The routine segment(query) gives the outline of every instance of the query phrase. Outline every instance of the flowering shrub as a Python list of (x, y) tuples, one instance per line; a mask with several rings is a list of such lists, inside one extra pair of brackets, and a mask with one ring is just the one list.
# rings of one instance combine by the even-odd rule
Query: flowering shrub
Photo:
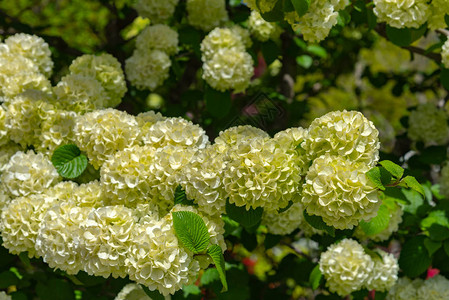
[(447, 0), (422, 1), (418, 0), (327, 0), (167, 1), (155, 0), (46, 3), (0, 2), (0, 262), (0, 299), (364, 299), (449, 299), (449, 134), (448, 119), (449, 59), (448, 42), (449, 12)]

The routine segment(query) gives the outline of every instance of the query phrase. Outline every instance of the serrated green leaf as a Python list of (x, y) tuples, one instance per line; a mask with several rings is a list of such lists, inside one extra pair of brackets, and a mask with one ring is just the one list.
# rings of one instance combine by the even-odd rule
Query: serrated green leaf
[(248, 210), (244, 207), (239, 207), (233, 204), (228, 201), (226, 203), (226, 213), (228, 217), (237, 222), (246, 228), (250, 228), (257, 225), (261, 220), (263, 212), (263, 208), (259, 207), (255, 209), (250, 209)]
[(184, 190), (181, 185), (178, 185), (175, 191), (174, 199), (174, 203), (175, 205), (179, 204), (193, 206), (197, 206), (193, 201), (188, 199)]
[(185, 286), (184, 285), (182, 289), (183, 291), (184, 298), (188, 298), (189, 295), (200, 295), (201, 293), (201, 289), (197, 286), (193, 284)]
[(305, 15), (308, 11), (310, 6), (310, 1), (312, 0), (291, 0), (291, 2), (293, 5), (298, 16), (301, 17)]
[(442, 246), (442, 242), (440, 241), (434, 241), (428, 238), (427, 237), (424, 241), (424, 244), (429, 253), (429, 256), (431, 256)]
[(228, 91), (223, 92), (216, 90), (208, 85), (206, 85), (204, 94), (207, 111), (213, 116), (218, 118), (222, 118), (226, 116), (229, 112), (232, 106), (231, 99), (231, 93)]
[(54, 152), (51, 158), (51, 161), (57, 171), (62, 177), (70, 179), (76, 178), (82, 174), (86, 168), (88, 163), (87, 157), (81, 153), (80, 149), (74, 144), (69, 144), (58, 147)]
[(386, 205), (382, 204), (379, 208), (377, 215), (369, 221), (368, 222), (364, 221), (360, 221), (360, 226), (365, 233), (366, 235), (370, 236), (375, 235), (381, 232), (388, 227), (390, 220), (390, 212)]
[(335, 236), (335, 228), (326, 224), (323, 220), (322, 217), (314, 215), (309, 215), (305, 209), (303, 213), (303, 214), (306, 221), (313, 227), (319, 230), (323, 230), (327, 232), (329, 235), (334, 236)]
[(399, 259), (399, 263), (400, 267), (403, 271), (408, 277), (416, 277), (422, 274), (427, 270), (431, 263), (431, 259), (427, 250), (424, 244), (425, 236), (418, 236), (412, 238), (405, 243), (402, 248)]
[(218, 272), (216, 268), (210, 268), (206, 270), (205, 271), (201, 277), (201, 279), (200, 281), (202, 285), (207, 285), (215, 281), (220, 279), (219, 273)]
[(310, 274), (309, 278), (309, 282), (313, 290), (316, 290), (319, 286), (322, 279), (322, 274), (320, 270), (319, 265), (316, 265)]
[(207, 253), (212, 259), (215, 265), (219, 275), (221, 281), (223, 286), (222, 292), (226, 292), (228, 289), (225, 272), (225, 262), (224, 257), (222, 253), (222, 249), (217, 245), (212, 245), (207, 249)]
[(379, 167), (375, 167), (371, 169), (366, 173), (366, 174), (368, 178), (375, 186), (377, 188), (381, 190), (385, 190), (384, 184), (382, 183), (381, 176), (381, 170)]
[(198, 215), (192, 212), (186, 211), (178, 211), (172, 213), (175, 232), (181, 244), (195, 254), (203, 252), (207, 249), (210, 241), (210, 237), (206, 226), (202, 218)]
[(399, 185), (402, 186), (409, 188), (419, 193), (424, 197), (425, 197), (425, 191), (423, 187), (421, 185), (414, 177), (410, 176), (405, 176), (401, 181)]
[(148, 289), (149, 288), (141, 284), (141, 286), (146, 294), (153, 300), (165, 300), (165, 297), (156, 290), (152, 291)]
[(381, 165), (395, 178), (398, 179), (402, 178), (402, 177), (404, 173), (404, 169), (400, 166), (388, 160), (384, 160), (379, 163)]
[(404, 205), (403, 209), (404, 211), (414, 215), (417, 211), (420, 206), (424, 204), (424, 199), (422, 195), (417, 192), (413, 190), (405, 189), (400, 189), (408, 201), (409, 203), (405, 205)]

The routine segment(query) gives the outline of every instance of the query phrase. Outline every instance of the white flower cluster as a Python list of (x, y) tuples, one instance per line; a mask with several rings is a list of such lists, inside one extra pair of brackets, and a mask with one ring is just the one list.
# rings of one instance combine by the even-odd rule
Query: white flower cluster
[(449, 69), (449, 37), (443, 45), (442, 48), (442, 61), (445, 67)]
[(443, 110), (439, 109), (433, 104), (429, 103), (419, 105), (416, 110), (412, 111), (409, 117), (409, 126), (408, 135), (411, 140), (416, 141), (422, 141), (427, 145), (431, 144), (442, 145), (449, 141), (449, 133), (448, 116)]
[(51, 75), (53, 64), (48, 44), (41, 38), (33, 35), (23, 34), (16, 34), (6, 39), (4, 43), (0, 43), (0, 96), (13, 97), (28, 89), (35, 89), (45, 91), (51, 90), (51, 84), (48, 78)]
[(178, 33), (166, 25), (161, 24), (157, 24), (146, 28), (138, 35), (136, 42), (136, 48), (131, 57), (126, 60), (125, 69), (128, 80), (139, 89), (145, 89), (154, 90), (161, 85), (169, 76), (169, 72), (171, 65), (170, 55), (175, 55), (178, 51)]
[(165, 1), (157, 0), (138, 0), (134, 6), (137, 11), (139, 15), (145, 18), (149, 18), (153, 24), (163, 23), (169, 20), (173, 14), (177, 5), (180, 0), (163, 0)]
[(326, 279), (326, 285), (332, 293), (334, 292), (343, 297), (348, 295), (353, 292), (361, 289), (365, 287), (370, 290), (373, 289), (377, 291), (385, 291), (392, 287), (396, 282), (399, 269), (398, 263), (394, 256), (378, 249), (375, 250), (381, 257), (372, 257), (366, 254), (362, 246), (352, 239), (345, 239), (328, 247), (327, 251), (322, 253), (319, 262), (320, 270)]
[(248, 26), (251, 32), (255, 37), (257, 39), (263, 42), (267, 41), (270, 39), (277, 40), (279, 37), (282, 32), (282, 29), (275, 23), (271, 23), (266, 21), (261, 17), (260, 13), (256, 11), (252, 11), (250, 16), (248, 20)]
[(374, 12), (378, 18), (378, 21), (386, 23), (393, 27), (400, 28), (407, 27), (414, 28), (418, 28), (427, 21), (429, 14), (429, 7), (426, 0), (374, 0)]
[(449, 13), (449, 0), (433, 0), (430, 4), (430, 11), (428, 21), (428, 27), (433, 30), (446, 27), (444, 16)]
[(203, 79), (213, 88), (220, 91), (233, 90), (235, 93), (242, 92), (247, 88), (254, 73), (253, 62), (251, 55), (245, 49), (245, 43), (243, 38), (234, 30), (227, 28), (219, 28), (217, 27), (208, 34), (203, 40), (201, 44), (203, 67)]
[(209, 31), (216, 27), (221, 25), (228, 20), (228, 14), (226, 8), (226, 0), (187, 0), (186, 8), (188, 15), (188, 20), (189, 24), (196, 28), (200, 29), (204, 31)]
[(406, 277), (400, 278), (394, 286), (390, 289), (388, 294), (386, 298), (388, 300), (399, 300), (422, 299), (436, 300), (439, 299), (449, 299), (449, 280), (441, 275), (437, 275), (433, 277), (426, 280), (423, 280), (419, 278), (412, 280)]

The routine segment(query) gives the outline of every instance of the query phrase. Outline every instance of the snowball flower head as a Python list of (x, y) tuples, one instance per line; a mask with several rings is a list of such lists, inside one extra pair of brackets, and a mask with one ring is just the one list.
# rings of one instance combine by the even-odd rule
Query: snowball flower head
[(252, 138), (260, 137), (265, 138), (269, 138), (269, 134), (261, 129), (254, 127), (250, 125), (244, 125), (242, 126), (237, 126), (231, 127), (225, 130), (220, 132), (218, 137), (214, 141), (218, 151), (222, 153), (226, 153), (230, 149), (236, 147), (240, 142), (248, 140)]
[(94, 78), (99, 82), (105, 91), (106, 97), (104, 107), (114, 107), (120, 104), (122, 98), (127, 90), (124, 74), (120, 63), (116, 58), (109, 54), (102, 54), (98, 55), (83, 55), (75, 59), (70, 66), (69, 69), (72, 74), (77, 74)]
[(442, 61), (445, 67), (449, 69), (449, 37), (443, 45), (442, 48)]
[(430, 4), (429, 9), (430, 13), (427, 21), (428, 23), (428, 27), (433, 30), (446, 27), (445, 19), (444, 18), (446, 14), (449, 14), (449, 0), (433, 0)]
[(419, 105), (416, 110), (412, 111), (409, 117), (409, 127), (408, 136), (414, 141), (421, 141), (428, 145), (433, 144), (441, 145), (446, 144), (449, 139), (449, 135), (448, 116), (444, 111), (439, 109), (433, 104), (428, 103)]
[(209, 142), (205, 131), (198, 125), (179, 117), (180, 118), (166, 118), (166, 119), (155, 123), (149, 127), (145, 126), (141, 128), (141, 137), (144, 143), (144, 144), (158, 148), (164, 147), (169, 145), (173, 145), (183, 147), (187, 147), (204, 148)]
[(41, 38), (37, 36), (23, 33), (19, 33), (14, 35), (7, 38), (4, 42), (8, 47), (10, 52), (15, 55), (19, 55), (25, 57), (29, 59), (39, 68), (39, 72), (46, 76), (47, 78), (51, 75), (53, 66), (53, 62), (51, 59), (51, 52), (47, 43)]
[(19, 151), (23, 150), (23, 148), (13, 142), (9, 141), (5, 144), (0, 146), (0, 175), (1, 177), (1, 173), (5, 170), (8, 165), (7, 164), (12, 156)]
[(137, 11), (139, 15), (145, 18), (149, 18), (153, 24), (162, 23), (166, 22), (173, 14), (175, 10), (176, 5), (178, 4), (179, 0), (166, 0), (162, 1), (158, 0), (138, 0), (134, 7)]
[(27, 152), (18, 152), (11, 157), (1, 176), (1, 181), (5, 186), (9, 194), (16, 197), (40, 193), (46, 189), (58, 183), (61, 179), (56, 170), (48, 158), (41, 153), (36, 154), (31, 149)]
[(228, 16), (226, 8), (226, 4), (225, 0), (187, 0), (187, 4), (186, 7), (188, 15), (188, 20), (189, 24), (196, 28), (200, 29), (204, 31), (209, 31), (216, 27), (220, 26), (224, 22), (228, 20)]
[(141, 128), (145, 127), (149, 127), (156, 123), (157, 122), (162, 121), (166, 119), (166, 117), (162, 116), (162, 114), (158, 112), (157, 113), (153, 111), (146, 111), (148, 112), (139, 113), (136, 117), (136, 119), (138, 123)]
[(417, 298), (417, 293), (418, 289), (422, 286), (424, 282), (422, 279), (418, 278), (412, 281), (412, 280), (406, 277), (401, 277), (391, 289), (390, 289), (386, 298), (388, 300), (410, 300), (427, 299), (426, 297), (422, 298)]
[(98, 180), (94, 180), (84, 184), (80, 185), (73, 189), (72, 196), (73, 196), (71, 200), (79, 207), (86, 207), (97, 208), (101, 207), (105, 205), (105, 198), (103, 190), (103, 187)]
[(257, 39), (262, 42), (267, 41), (270, 39), (278, 39), (281, 33), (281, 28), (275, 23), (265, 21), (257, 11), (252, 11), (248, 21), (248, 25), (251, 32), (255, 37)]
[(298, 191), (300, 183), (300, 170), (295, 160), (296, 156), (292, 153), (286, 153), (282, 147), (273, 139), (260, 137), (256, 137), (245, 141), (242, 141), (233, 148), (228, 151), (229, 160), (223, 173), (223, 181), (225, 190), (229, 197), (229, 202), (239, 206), (244, 206), (248, 209), (251, 208), (263, 207), (268, 211), (286, 207)]
[(343, 240), (328, 247), (327, 251), (322, 253), (319, 262), (320, 270), (326, 279), (326, 285), (332, 293), (334, 292), (343, 297), (362, 288), (372, 272), (374, 263), (369, 255), (365, 254), (363, 247), (358, 243), (351, 239), (343, 239)]
[(0, 300), (11, 300), (12, 298), (11, 296), (6, 294), (6, 292), (2, 292), (4, 291), (0, 292)]
[(304, 222), (303, 213), (304, 208), (300, 202), (293, 204), (290, 208), (280, 214), (276, 211), (264, 212), (262, 219), (262, 225), (265, 225), (267, 227), (267, 231), (272, 234), (283, 235), (287, 235), (291, 233), (300, 226), (301, 223)]
[(424, 284), (418, 288), (417, 293), (418, 299), (438, 300), (443, 299), (449, 299), (449, 280), (444, 277), (443, 275), (437, 275), (424, 281)]
[(399, 265), (397, 259), (391, 254), (386, 252), (379, 249), (375, 250), (381, 257), (374, 257), (373, 259), (374, 265), (371, 273), (367, 280), (366, 287), (369, 290), (375, 290), (380, 292), (384, 292), (389, 290), (393, 286), (394, 286), (398, 278)]
[(7, 135), (8, 133), (6, 126), (6, 120), (7, 114), (3, 106), (0, 106), (0, 146), (1, 146), (7, 143), (8, 141)]
[(201, 43), (202, 58), (203, 62), (207, 61), (212, 59), (215, 53), (217, 53), (219, 49), (235, 48), (240, 51), (243, 52), (245, 49), (244, 43), (241, 36), (231, 29), (227, 28), (218, 28), (218, 27), (213, 30), (205, 37)]
[(289, 128), (283, 131), (278, 132), (274, 137), (274, 138), (287, 152), (296, 154), (297, 161), (296, 162), (300, 169), (301, 176), (305, 176), (309, 167), (310, 162), (305, 151), (302, 146), (308, 138), (308, 132), (306, 129), (299, 127), (295, 127), (293, 128)]
[(122, 289), (117, 295), (114, 300), (151, 300), (151, 299), (146, 293), (143, 289), (141, 285), (137, 284), (130, 283), (130, 284), (125, 285)]
[(426, 0), (374, 0), (374, 13), (378, 18), (378, 22), (385, 22), (392, 27), (401, 28), (407, 27), (410, 28), (418, 28), (427, 21), (429, 14), (429, 7)]
[(92, 77), (79, 74), (69, 74), (61, 79), (61, 80), (53, 90), (57, 100), (58, 107), (64, 110), (74, 111), (78, 113), (83, 113), (105, 108), (107, 104), (106, 100), (107, 98), (107, 94), (99, 81)]
[(104, 162), (107, 159), (116, 152), (132, 146), (138, 144), (139, 128), (135, 117), (124, 112), (112, 109), (105, 109), (92, 112), (78, 117), (74, 129), (75, 141), (77, 145), (81, 150), (86, 152), (91, 164), (98, 169)]
[(144, 89), (154, 90), (161, 85), (169, 76), (169, 70), (171, 66), (171, 61), (169, 57), (165, 52), (158, 50), (135, 50), (132, 56), (125, 61), (125, 70), (128, 80), (139, 89), (143, 90)]
[(370, 167), (374, 167), (379, 159), (379, 151), (380, 145), (378, 137), (379, 133), (372, 122), (365, 118), (362, 113), (354, 111), (345, 111), (337, 111), (328, 113), (321, 117), (314, 120), (311, 124), (308, 131), (308, 138), (303, 145), (311, 160), (312, 160), (326, 153), (339, 156), (344, 157), (354, 162), (366, 163)]
[(202, 77), (210, 86), (219, 91), (234, 90), (234, 93), (244, 92), (249, 85), (254, 72), (253, 61), (251, 55), (244, 51), (242, 51), (236, 48), (222, 48), (215, 52), (211, 59), (206, 61), (203, 65), (203, 75)]
[(302, 202), (306, 208), (309, 214), (321, 216), (325, 223), (338, 229), (351, 229), (358, 224), (360, 220), (369, 220), (375, 216), (381, 203), (377, 196), (377, 190), (366, 175), (370, 168), (366, 165), (362, 163), (356, 163), (338, 156), (334, 156), (327, 154), (315, 159), (306, 176), (305, 182), (303, 186), (303, 195)]
[(157, 24), (152, 26), (147, 27), (137, 36), (136, 41), (136, 48), (140, 51), (146, 51), (154, 49), (159, 50), (165, 52), (169, 55), (175, 55), (178, 51), (178, 33), (174, 30), (168, 26), (163, 24)]

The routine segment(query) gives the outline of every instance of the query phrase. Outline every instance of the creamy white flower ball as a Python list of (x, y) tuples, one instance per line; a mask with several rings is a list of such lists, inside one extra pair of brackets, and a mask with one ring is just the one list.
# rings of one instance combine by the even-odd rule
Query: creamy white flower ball
[(253, 60), (250, 54), (237, 48), (220, 48), (213, 55), (211, 59), (203, 63), (203, 73), (202, 77), (210, 86), (219, 91), (234, 90), (234, 93), (244, 92), (249, 85), (252, 77), (254, 74)]
[(235, 48), (241, 52), (245, 52), (245, 45), (243, 41), (241, 36), (230, 28), (221, 28), (217, 27), (210, 32), (208, 34), (201, 43), (202, 61), (204, 62), (212, 59), (215, 53), (217, 53), (220, 49), (224, 49)]
[(150, 19), (152, 24), (163, 23), (170, 19), (173, 14), (175, 10), (176, 5), (178, 4), (179, 0), (163, 0), (165, 1), (157, 0), (138, 0), (134, 6), (140, 16)]
[(407, 27), (412, 28), (418, 28), (427, 21), (429, 14), (429, 7), (426, 0), (374, 0), (374, 8), (373, 10), (378, 19), (378, 22), (385, 22), (392, 27), (401, 28)]
[(155, 49), (165, 52), (169, 55), (175, 55), (178, 51), (178, 33), (174, 30), (168, 26), (163, 24), (158, 24), (151, 26), (147, 27), (137, 36), (136, 41), (136, 47), (139, 51), (143, 52)]
[(9, 138), (7, 137), (8, 131), (6, 127), (6, 123), (7, 113), (5, 109), (0, 104), (0, 146), (1, 146), (9, 142)]
[(267, 22), (261, 17), (260, 13), (256, 11), (252, 11), (250, 16), (248, 20), (248, 26), (252, 34), (260, 41), (264, 42), (270, 39), (274, 40), (278, 39), (282, 31), (282, 30), (276, 23), (272, 22)]
[(409, 118), (409, 124), (408, 135), (411, 140), (424, 142), (426, 145), (433, 144), (441, 145), (446, 144), (449, 140), (449, 133), (448, 116), (442, 109), (438, 109), (434, 104), (426, 103), (418, 106), (417, 109), (411, 112)]
[(58, 183), (61, 179), (55, 168), (48, 157), (44, 156), (41, 152), (37, 154), (30, 150), (26, 152), (18, 152), (11, 157), (2, 174), (1, 175), (1, 181), (5, 186), (9, 194), (16, 197), (23, 196), (27, 196), (31, 194), (37, 194), (42, 192), (46, 189)]
[(326, 285), (332, 293), (334, 292), (343, 297), (348, 295), (353, 292), (362, 289), (373, 270), (373, 266), (374, 264), (370, 256), (365, 253), (363, 247), (358, 243), (351, 239), (343, 239), (343, 240), (328, 247), (326, 251), (322, 253), (319, 262), (320, 270), (326, 280)]
[(204, 31), (209, 31), (219, 26), (228, 20), (228, 14), (226, 8), (226, 0), (187, 0), (186, 9), (187, 9), (188, 19), (189, 24), (196, 28), (200, 29)]
[(125, 78), (120, 62), (116, 58), (109, 54), (104, 53), (99, 55), (83, 55), (75, 59), (69, 67), (71, 74), (77, 74), (94, 78), (99, 82), (104, 89), (107, 96), (105, 100), (104, 107), (114, 107), (120, 104), (122, 98), (127, 90)]
[(449, 0), (434, 0), (430, 3), (429, 10), (429, 14), (427, 22), (428, 22), (428, 27), (433, 30), (446, 27), (445, 19), (444, 18), (446, 14), (449, 14)]
[(300, 226), (301, 223), (304, 222), (303, 211), (304, 209), (301, 203), (294, 203), (290, 208), (280, 214), (276, 211), (272, 211), (268, 212), (264, 211), (262, 218), (262, 225), (265, 225), (267, 227), (267, 231), (272, 234), (283, 235), (287, 235), (291, 233)]
[(254, 127), (250, 125), (244, 125), (242, 126), (237, 126), (231, 127), (225, 130), (220, 132), (218, 137), (214, 141), (218, 151), (224, 154), (230, 149), (235, 148), (240, 142), (248, 140), (256, 137), (269, 138), (269, 134), (261, 129)]
[(151, 299), (146, 293), (143, 289), (141, 285), (137, 284), (130, 283), (130, 284), (125, 285), (122, 289), (117, 295), (114, 300), (151, 300)]
[(424, 281), (423, 285), (420, 286), (417, 290), (417, 298), (420, 299), (436, 300), (449, 299), (449, 280), (441, 275), (437, 275)]
[(300, 167), (301, 171), (301, 177), (306, 175), (310, 165), (310, 161), (306, 152), (303, 148), (303, 145), (306, 141), (308, 137), (308, 130), (300, 127), (293, 127), (279, 132), (275, 134), (274, 138), (287, 152), (296, 154), (297, 158), (296, 164)]
[(139, 143), (138, 139), (140, 132), (136, 118), (124, 112), (113, 109), (107, 109), (103, 110), (98, 110), (78, 117), (74, 129), (75, 141), (77, 145), (81, 150), (86, 152), (91, 164), (98, 169), (107, 159), (118, 151), (131, 147)]
[(381, 203), (377, 195), (377, 191), (375, 187), (368, 178), (366, 174), (370, 169), (366, 164), (351, 161), (338, 156), (334, 156), (327, 154), (316, 158), (308, 171), (302, 191), (303, 195), (302, 202), (310, 215), (317, 215), (322, 217), (325, 223), (338, 229), (351, 229), (355, 226), (362, 220), (367, 221), (376, 216), (378, 210)]
[(23, 147), (13, 142), (9, 141), (9, 142), (1, 146), (0, 147), (0, 175), (1, 177), (1, 173), (5, 170), (8, 165), (7, 165), (11, 157), (16, 153), (23, 150)]
[(8, 46), (10, 53), (28, 58), (39, 68), (39, 72), (46, 76), (47, 78), (51, 75), (53, 66), (53, 62), (51, 59), (51, 52), (47, 43), (41, 38), (37, 36), (23, 33), (19, 33), (5, 39), (4, 43)]
[(169, 72), (171, 65), (171, 61), (169, 57), (165, 52), (158, 50), (150, 50), (140, 51), (136, 49), (131, 57), (126, 60), (125, 65), (125, 70), (128, 80), (139, 89), (148, 89), (152, 91), (163, 84), (163, 83), (169, 76)]
[(385, 292), (391, 289), (396, 283), (398, 279), (398, 275), (399, 269), (398, 261), (393, 254), (388, 253), (379, 249), (373, 250), (378, 253), (382, 257), (374, 257), (373, 259), (374, 265), (371, 273), (367, 280), (365, 285), (368, 290), (375, 290), (381, 292)]
[(328, 113), (319, 118), (315, 119), (311, 124), (308, 130), (308, 139), (302, 144), (310, 159), (312, 160), (326, 153), (346, 158), (354, 162), (360, 162), (366, 164), (370, 167), (374, 167), (379, 159), (379, 153), (380, 143), (378, 137), (379, 133), (372, 122), (365, 118), (362, 113), (355, 111), (337, 111)]
[(394, 286), (390, 289), (386, 298), (388, 300), (420, 300), (422, 299), (417, 297), (417, 291), (424, 283), (423, 279), (418, 278), (412, 281), (412, 280), (406, 277), (400, 277)]

